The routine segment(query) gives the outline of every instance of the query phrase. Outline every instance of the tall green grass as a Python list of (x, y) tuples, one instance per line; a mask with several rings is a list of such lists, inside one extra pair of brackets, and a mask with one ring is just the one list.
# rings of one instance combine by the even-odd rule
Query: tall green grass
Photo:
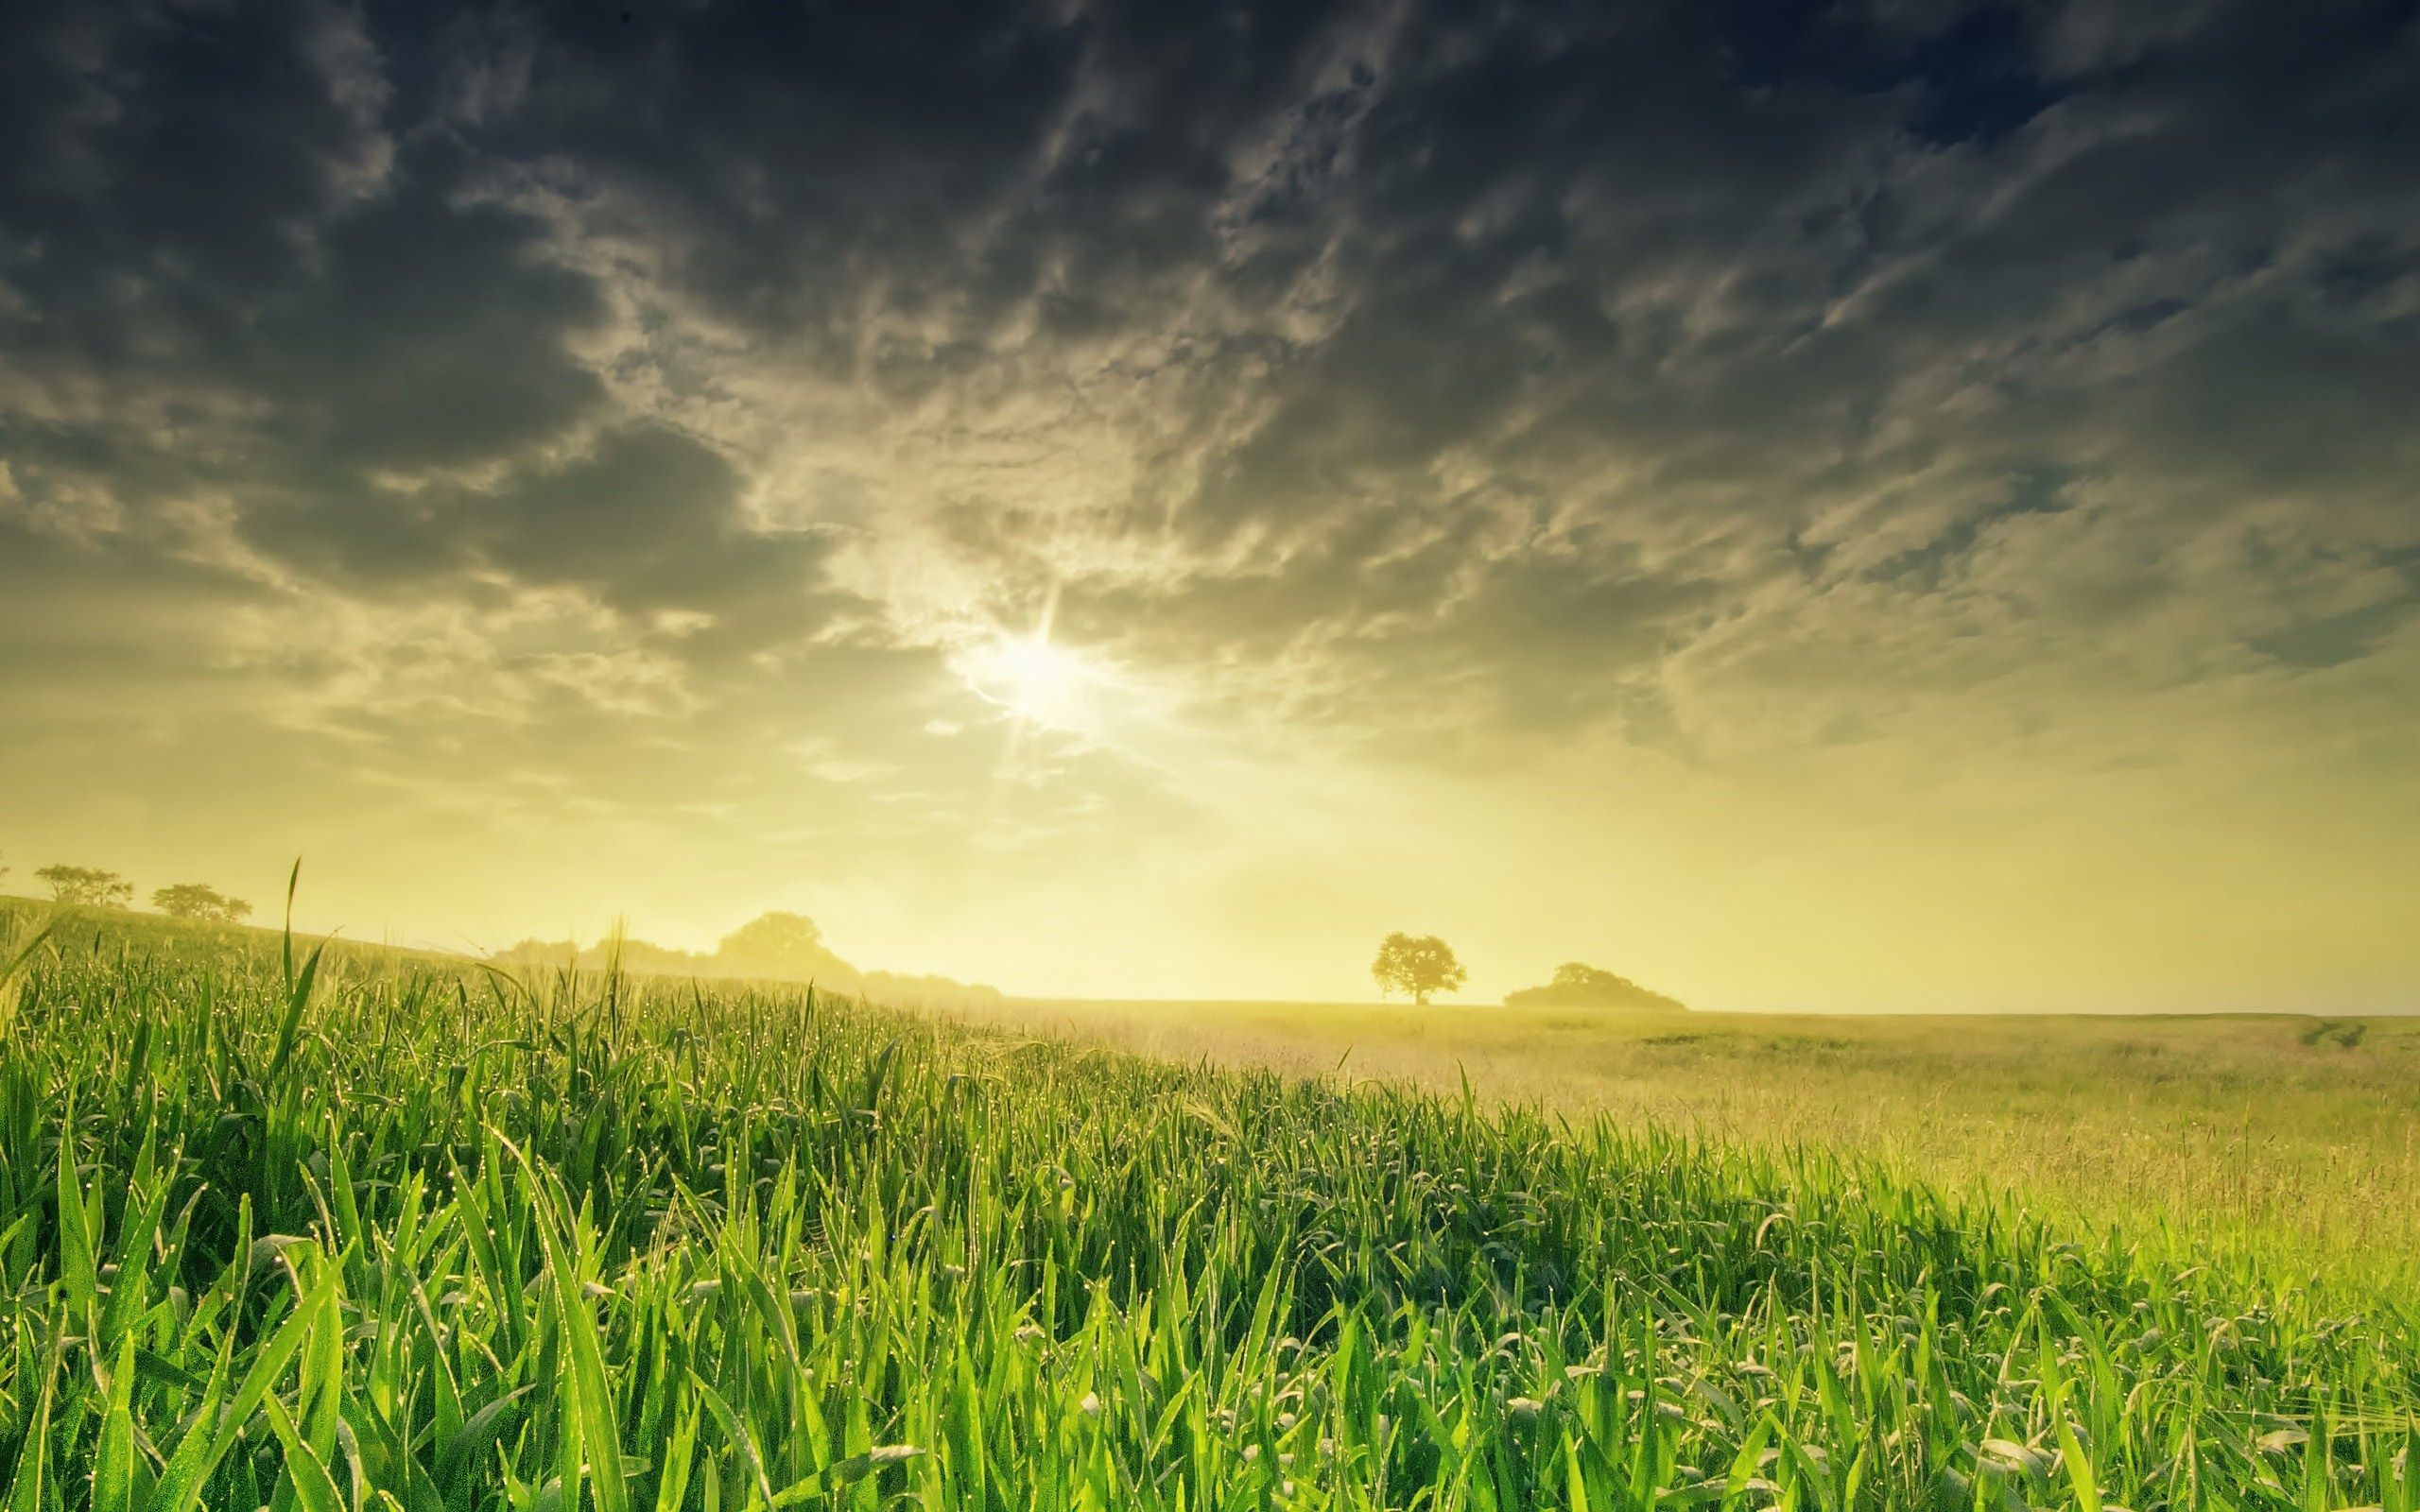
[(237, 933), (106, 928), (75, 919), (24, 955), (0, 1015), (0, 1447), (9, 1510), (91, 1506), (114, 1512), (821, 1507), (2234, 1507), (2420, 1508), (2420, 1325), (2387, 1298), (2360, 1311), (2231, 1268), (2177, 1266), (2115, 1234), (2089, 1242), (1814, 1155), (1744, 1154), (1639, 1130), (1484, 1110), (1476, 1101), (1182, 1067), (963, 1029), (798, 993), (595, 976), (520, 980), (376, 952), (285, 953)]
[(2420, 1016), (2336, 1022), (2286, 1016), (1821, 1016), (1256, 1004), (1015, 1004), (952, 1009), (954, 1016), (1154, 1055), (1320, 1076), (1335, 1070), (1454, 1092), (1467, 1080), (1491, 1100), (1604, 1113), (1629, 1125), (1657, 1124), (1717, 1142), (1778, 1149), (1806, 1143), (1872, 1160), (1933, 1184), (2016, 1201), (2061, 1221), (2098, 1226), (2117, 1217), (2138, 1238), (2164, 1232), (2197, 1256), (2225, 1256), (2334, 1283), (2420, 1292)]

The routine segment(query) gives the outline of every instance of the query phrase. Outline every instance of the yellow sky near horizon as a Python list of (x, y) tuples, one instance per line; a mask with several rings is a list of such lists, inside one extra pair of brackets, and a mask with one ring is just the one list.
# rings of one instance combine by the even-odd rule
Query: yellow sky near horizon
[[(1363, 1000), (1376, 939), (1393, 928), (1443, 934), (1471, 967), (1471, 1002), (1542, 981), (1561, 960), (1587, 959), (1706, 1007), (1782, 1011), (2379, 1011), (2406, 1006), (2420, 957), (2407, 928), (2412, 863), (2371, 820), (2409, 800), (2388, 768), (2371, 792), (2314, 789), (2286, 752), (2239, 748), (2181, 775), (2174, 762), (2039, 780), (2057, 745), (1996, 747), (1988, 764), (1955, 744), (1707, 765), (1602, 739), (1547, 751), (1496, 744), (1439, 762), (1425, 751), (1310, 747), (1221, 730), (1201, 708), (1071, 645), (1037, 657), (1028, 630), (934, 663), (925, 723), (900, 737), (925, 765), (819, 735), (724, 766), (693, 802), (654, 802), (649, 788), (713, 758), (666, 727), (645, 771), (614, 771), (627, 747), (601, 747), (596, 772), (556, 764), (496, 787), (441, 769), (382, 770), (290, 730), (213, 766), (180, 740), (113, 739), (57, 791), (78, 799), (11, 812), (3, 837), (18, 890), (49, 859), (109, 865), (142, 884), (207, 880), (270, 906), (290, 856), (303, 857), (302, 925), (440, 948), (495, 948), (524, 936), (596, 937), (619, 916), (637, 936), (700, 949), (756, 911), (789, 907), (816, 918), (841, 954), (867, 968), (943, 973), (1036, 996)], [(257, 764), (292, 781), (246, 794), (214, 784)]]

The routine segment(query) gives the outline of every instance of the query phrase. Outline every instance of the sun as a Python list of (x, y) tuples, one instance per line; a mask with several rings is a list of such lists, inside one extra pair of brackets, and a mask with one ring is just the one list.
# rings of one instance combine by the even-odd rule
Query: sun
[(1103, 680), (1100, 669), (1084, 655), (1039, 634), (1004, 637), (970, 652), (959, 668), (970, 688), (1021, 722), (1064, 730), (1080, 730), (1094, 715), (1093, 696)]

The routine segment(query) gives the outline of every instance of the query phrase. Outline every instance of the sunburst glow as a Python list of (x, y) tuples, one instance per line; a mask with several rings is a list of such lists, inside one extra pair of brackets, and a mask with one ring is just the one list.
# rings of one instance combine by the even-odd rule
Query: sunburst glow
[(1100, 666), (1081, 653), (1038, 634), (1002, 638), (971, 653), (960, 662), (960, 671), (971, 688), (1021, 722), (1063, 730), (1087, 730), (1098, 714), (1097, 694), (1104, 679)]

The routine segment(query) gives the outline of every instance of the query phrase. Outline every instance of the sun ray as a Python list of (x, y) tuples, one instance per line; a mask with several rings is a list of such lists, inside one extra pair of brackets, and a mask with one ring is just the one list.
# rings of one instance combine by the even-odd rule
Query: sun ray
[(1100, 695), (1108, 682), (1107, 669), (1094, 657), (1053, 637), (1057, 600), (1055, 593), (1045, 604), (1032, 630), (1022, 634), (1001, 630), (968, 648), (954, 660), (955, 670), (972, 692), (999, 709), (1013, 725), (1012, 741), (1037, 730), (1089, 736), (1097, 733), (1105, 712)]

